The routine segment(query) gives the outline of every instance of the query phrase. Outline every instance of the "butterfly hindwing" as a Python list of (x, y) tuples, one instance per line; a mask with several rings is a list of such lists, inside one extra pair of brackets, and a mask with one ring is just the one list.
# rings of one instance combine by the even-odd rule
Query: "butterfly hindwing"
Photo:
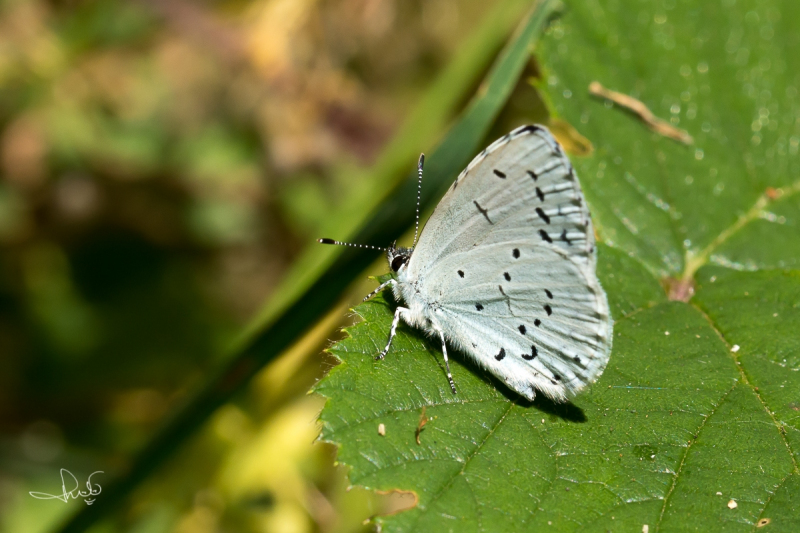
[(611, 325), (606, 297), (596, 280), (560, 249), (551, 245), (543, 246), (520, 230), (515, 237), (508, 232), (509, 240), (475, 248), (445, 257), (419, 281), (421, 296), (436, 302), (433, 314), (450, 342), (522, 395), (532, 399), (536, 388), (556, 400), (565, 400), (593, 381), (604, 370), (611, 344)]

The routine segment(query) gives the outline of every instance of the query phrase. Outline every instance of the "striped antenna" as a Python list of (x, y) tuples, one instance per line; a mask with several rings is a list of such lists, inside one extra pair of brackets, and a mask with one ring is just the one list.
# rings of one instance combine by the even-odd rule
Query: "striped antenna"
[(425, 157), (423, 152), (420, 156), (418, 163), (418, 194), (416, 208), (415, 231), (414, 240), (412, 245), (412, 249), (414, 247), (417, 241), (418, 232), (419, 226), (419, 212), (421, 197), (421, 191), (423, 171), (424, 161)]
[(383, 248), (370, 245), (358, 244), (352, 243), (342, 242), (327, 238), (318, 239), (318, 242), (324, 244), (328, 244), (344, 246), (371, 249), (383, 251), (387, 251), (389, 248)]

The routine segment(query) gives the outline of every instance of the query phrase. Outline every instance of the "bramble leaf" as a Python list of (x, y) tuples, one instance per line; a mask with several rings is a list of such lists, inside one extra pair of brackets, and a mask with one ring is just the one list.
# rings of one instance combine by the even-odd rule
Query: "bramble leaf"
[[(386, 341), (395, 303), (379, 297), (354, 309), (363, 319), (330, 351), (342, 361), (315, 389), (330, 400), (321, 415), (323, 439), (339, 444), (339, 460), (350, 467), (351, 483), (377, 489), (414, 491), (419, 501), (413, 509), (380, 520), (384, 531), (599, 531), (752, 531), (797, 531), (800, 527), (800, 263), (800, 95), (800, 56), (792, 52), (799, 40), (800, 4), (789, 1), (654, 2), (597, 0), (571, 3), (563, 18), (553, 25), (537, 54), (544, 75), (541, 85), (552, 111), (593, 143), (594, 152), (573, 161), (591, 206), (601, 242), (597, 269), (615, 317), (613, 354), (602, 379), (567, 405), (556, 405), (542, 399), (529, 405), (454, 354), (452, 366), (459, 394), (450, 393), (437, 343), (402, 325), (386, 360), (373, 360)], [(592, 81), (641, 101), (655, 114), (694, 137), (692, 146), (661, 136), (620, 106), (588, 94)], [(415, 437), (423, 408), (428, 419), (417, 444)]]

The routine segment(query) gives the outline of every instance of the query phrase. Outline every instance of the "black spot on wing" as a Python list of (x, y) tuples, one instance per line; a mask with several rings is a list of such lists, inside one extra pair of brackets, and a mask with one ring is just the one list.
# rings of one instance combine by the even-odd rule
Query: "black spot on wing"
[(480, 206), (477, 201), (474, 200), (473, 202), (476, 206), (479, 211), (486, 219), (490, 224), (494, 224), (491, 220), (488, 215), (488, 210)]
[(537, 318), (537, 319), (534, 320), (534, 324), (537, 328), (538, 327), (541, 325), (541, 320)]
[(458, 275), (462, 278), (464, 278), (464, 272), (462, 270), (458, 270)]
[(570, 240), (569, 240), (567, 236), (567, 232), (566, 227), (562, 232), (560, 236), (560, 239), (565, 242), (568, 244), (566, 245), (570, 245), (572, 244)]
[(505, 349), (503, 348), (501, 348), (498, 354), (495, 355), (495, 359), (498, 361), (501, 361), (505, 356)]
[(514, 248), (512, 254), (514, 258), (519, 258), (520, 256), (520, 252), (518, 248)]
[(496, 169), (493, 169), (493, 173), (498, 177), (502, 179), (504, 179), (506, 178), (506, 174)]
[(526, 360), (532, 360), (538, 355), (538, 351), (535, 345), (531, 345), (531, 353), (529, 354), (522, 354), (522, 358)]
[(546, 231), (540, 228), (539, 233), (543, 240), (544, 240), (549, 243), (552, 243), (553, 241), (552, 239)]
[(549, 299), (553, 299), (553, 295), (551, 291), (547, 289), (545, 289), (545, 292)]
[(526, 125), (518, 128), (510, 133), (515, 136), (520, 135), (524, 133), (531, 133), (539, 131), (543, 131), (541, 127), (536, 125)]
[(508, 281), (512, 280), (511, 279), (510, 274), (508, 272), (504, 272), (504, 278)]
[(483, 305), (481, 303), (477, 303), (475, 304), (476, 310), (481, 311), (484, 309)]
[(548, 316), (552, 315), (552, 309), (550, 305), (549, 304), (545, 304), (544, 306), (544, 310), (545, 310)]
[(527, 330), (526, 331), (526, 326), (523, 324), (518, 327), (519, 330), (522, 335), (525, 335)]
[(540, 201), (544, 202), (545, 198), (545, 196), (544, 194), (539, 187), (536, 187), (535, 191), (537, 196), (540, 200)]
[(547, 224), (549, 225), (550, 223), (550, 217), (546, 214), (544, 212), (541, 207), (536, 207), (536, 212), (541, 219)]
[(527, 174), (535, 181), (538, 179), (538, 175), (534, 172), (530, 170), (527, 170)]

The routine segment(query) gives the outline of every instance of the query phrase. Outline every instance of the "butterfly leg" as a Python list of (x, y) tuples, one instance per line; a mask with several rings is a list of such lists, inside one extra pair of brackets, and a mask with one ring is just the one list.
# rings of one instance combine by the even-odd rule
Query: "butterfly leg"
[(393, 278), (385, 282), (380, 285), (363, 299), (364, 302), (370, 299), (386, 288), (391, 285), (393, 286), (397, 281)]
[(391, 345), (393, 339), (396, 333), (396, 329), (398, 325), (400, 319), (403, 314), (410, 311), (408, 308), (401, 307), (397, 307), (391, 327), (388, 341), (385, 349), (381, 352), (375, 358), (376, 360), (380, 360), (384, 358), (388, 351)]
[(447, 376), (453, 393), (456, 394), (456, 390), (449, 366), (449, 362), (447, 352), (446, 344), (444, 335), (441, 329), (436, 324), (432, 324), (433, 328), (439, 335), (442, 343), (442, 350), (446, 368)]

